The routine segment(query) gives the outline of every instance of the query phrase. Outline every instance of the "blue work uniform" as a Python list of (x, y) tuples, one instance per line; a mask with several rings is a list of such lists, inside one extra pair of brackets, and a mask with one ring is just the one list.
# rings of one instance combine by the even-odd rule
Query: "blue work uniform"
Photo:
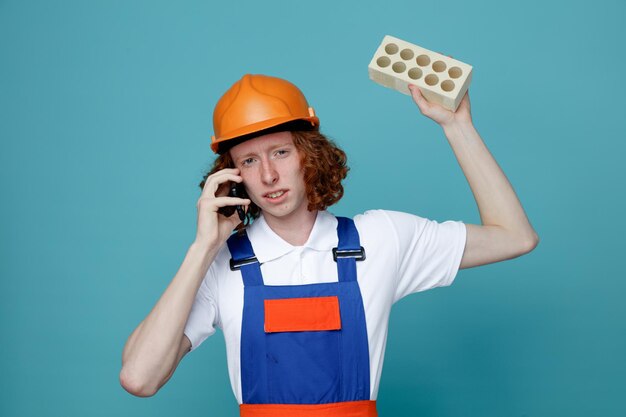
[(226, 241), (232, 256), (230, 269), (239, 269), (244, 283), (244, 298), (241, 340), (241, 378), (243, 402), (240, 407), (241, 415), (247, 417), (278, 415), (293, 416), (331, 415), (336, 416), (376, 416), (375, 401), (370, 401), (370, 377), (368, 339), (364, 307), (357, 279), (356, 261), (365, 259), (365, 251), (360, 245), (358, 232), (351, 218), (337, 217), (338, 246), (332, 250), (338, 271), (338, 281), (303, 285), (275, 286), (265, 285), (259, 263), (246, 233), (234, 234)]

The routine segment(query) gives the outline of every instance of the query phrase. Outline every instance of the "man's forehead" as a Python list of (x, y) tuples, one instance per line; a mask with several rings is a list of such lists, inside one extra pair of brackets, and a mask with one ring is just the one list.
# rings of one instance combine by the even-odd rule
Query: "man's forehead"
[(286, 144), (293, 144), (293, 138), (290, 131), (284, 131), (280, 132), (276, 132), (267, 134), (250, 139), (234, 146), (230, 149), (231, 157), (235, 158), (238, 156), (247, 154), (253, 152), (260, 152), (276, 146), (280, 146)]

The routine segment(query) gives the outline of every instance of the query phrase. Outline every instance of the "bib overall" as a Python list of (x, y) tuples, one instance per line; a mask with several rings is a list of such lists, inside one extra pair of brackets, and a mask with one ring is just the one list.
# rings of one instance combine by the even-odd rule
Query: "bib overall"
[(231, 269), (240, 269), (244, 285), (244, 299), (241, 340), (241, 378), (243, 402), (240, 406), (240, 415), (244, 417), (273, 416), (331, 416), (370, 417), (377, 416), (375, 401), (370, 401), (370, 376), (367, 331), (364, 309), (356, 272), (356, 260), (362, 260), (365, 256), (356, 227), (351, 219), (338, 217), (338, 247), (332, 250), (338, 269), (338, 282), (285, 286), (270, 286), (264, 284), (260, 266), (247, 235), (234, 234), (227, 241), (232, 256)]

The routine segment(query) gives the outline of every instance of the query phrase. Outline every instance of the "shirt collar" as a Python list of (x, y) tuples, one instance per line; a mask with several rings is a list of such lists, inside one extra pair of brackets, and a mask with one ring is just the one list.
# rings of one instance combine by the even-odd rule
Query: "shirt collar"
[[(247, 233), (258, 261), (261, 263), (267, 262), (278, 258), (289, 253), (299, 247), (290, 244), (277, 235), (269, 226), (262, 214), (247, 229)], [(337, 218), (327, 211), (318, 211), (314, 225), (307, 241), (302, 247), (320, 251), (330, 250), (337, 245), (338, 241), (337, 232)]]

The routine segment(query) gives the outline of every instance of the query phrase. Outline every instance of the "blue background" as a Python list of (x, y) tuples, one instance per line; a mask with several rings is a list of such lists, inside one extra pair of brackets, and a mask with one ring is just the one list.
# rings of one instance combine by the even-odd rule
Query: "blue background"
[(344, 199), (331, 210), (337, 215), (352, 215), (374, 207), (405, 211), (440, 221), (453, 220), (481, 224), (471, 191), (439, 126), (421, 115), (409, 97), (375, 84), (367, 77), (367, 64), (386, 33), (454, 57), (475, 66), (470, 93), (475, 126), (514, 187), (542, 241), (533, 253), (513, 260), (461, 271), (454, 285), (405, 298), (394, 307), (378, 403), (381, 416), (623, 416), (626, 339), (623, 259), (625, 226), (624, 171), (624, 79), (625, 3), (617, 1), (448, 1), (258, 2), (22, 1), (0, 0), (0, 170), (1, 174), (0, 321), (0, 415), (10, 417), (47, 416), (237, 416), (238, 409), (228, 379), (223, 337), (220, 332), (184, 359), (170, 383), (148, 400), (131, 396), (118, 385), (122, 348), (130, 332), (146, 316), (177, 270), (195, 236), (198, 184), (214, 159), (209, 147), (213, 107), (222, 93), (247, 71), (289, 78), (303, 90), (321, 118), (322, 130), (347, 151), (351, 168)]

